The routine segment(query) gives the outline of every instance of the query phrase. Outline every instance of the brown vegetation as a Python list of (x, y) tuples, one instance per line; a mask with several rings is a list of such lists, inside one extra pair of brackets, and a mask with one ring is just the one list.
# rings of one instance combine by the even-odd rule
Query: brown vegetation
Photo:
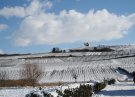
[(33, 87), (37, 84), (35, 83), (39, 83), (38, 82), (41, 78), (43, 74), (42, 68), (38, 65), (36, 64), (26, 63), (28, 64), (24, 64), (24, 68), (20, 71), (20, 75), (22, 79), (21, 81), (23, 82), (20, 84), (25, 85), (27, 83), (29, 85), (33, 86)]

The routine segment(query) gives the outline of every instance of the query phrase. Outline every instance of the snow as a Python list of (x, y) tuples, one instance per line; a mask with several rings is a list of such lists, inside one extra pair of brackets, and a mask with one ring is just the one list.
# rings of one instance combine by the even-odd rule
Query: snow
[[(39, 82), (43, 83), (46, 82), (74, 82), (74, 80), (71, 74), (71, 71), (74, 70), (78, 73), (78, 77), (77, 81), (81, 82), (82, 81), (98, 80), (102, 80), (105, 78), (109, 78), (111, 77), (116, 79), (120, 78), (119, 79), (123, 78), (123, 76), (120, 76), (115, 70), (118, 68), (116, 67), (120, 67), (130, 72), (133, 72), (135, 69), (135, 64), (134, 66), (135, 61), (135, 57), (130, 55), (134, 54), (132, 53), (134, 52), (129, 53), (128, 55), (126, 51), (124, 52), (88, 52), (89, 54), (85, 53), (87, 52), (69, 53), (63, 53), (53, 54), (53, 55), (57, 56), (66, 54), (65, 55), (65, 56), (69, 54), (76, 55), (78, 54), (80, 56), (76, 57), (63, 57), (47, 58), (43, 58), (25, 59), (19, 59), (17, 58), (24, 57), (26, 58), (32, 56), (37, 57), (45, 55), (51, 56), (52, 54), (52, 53), (48, 54), (43, 54), (20, 56), (16, 56), (17, 60), (13, 57), (0, 57), (0, 71), (3, 70), (5, 70), (9, 76), (9, 79), (19, 79), (20, 74), (19, 76), (20, 69), (22, 69), (22, 64), (24, 64), (27, 62), (35, 63), (40, 65), (45, 73), (43, 77)], [(82, 55), (86, 55), (82, 57), (81, 58)], [(124, 56), (129, 56), (127, 57), (122, 57)], [(84, 79), (84, 75), (85, 73), (85, 77)]]
[[(132, 82), (118, 82), (115, 84), (111, 85), (107, 85), (107, 87), (99, 92), (98, 94), (94, 94), (93, 97), (135, 97), (135, 84)], [(59, 96), (58, 95), (56, 92), (56, 89), (61, 89), (61, 87), (57, 86), (53, 86), (55, 87), (44, 87), (43, 90), (40, 90), (36, 88), (33, 89), (32, 87), (15, 88), (6, 88), (0, 89), (0, 97), (25, 97), (25, 95), (30, 93), (34, 91), (35, 91), (34, 93), (42, 95), (41, 92), (42, 91), (43, 91), (47, 92), (51, 94), (55, 97)], [(67, 85), (63, 86), (62, 87), (62, 91), (64, 91), (66, 89), (71, 88), (75, 88), (80, 86), (80, 84), (88, 84), (93, 85), (93, 83), (74, 83), (70, 84)]]
[(40, 90), (37, 88), (28, 87), (18, 88), (13, 88), (9, 87), (11, 88), (4, 88), (0, 89), (0, 97), (25, 97), (27, 94), (32, 93), (41, 95), (41, 97), (43, 97), (42, 94), (43, 96), (42, 91), (44, 91), (51, 94), (55, 97), (59, 96), (58, 95), (56, 92), (56, 90), (58, 87), (49, 88), (51, 87), (46, 88), (42, 89), (44, 90)]
[(95, 97), (135, 97), (135, 84), (132, 83), (134, 82), (121, 82), (113, 85), (109, 85), (104, 89), (97, 94), (96, 93)]
[[(62, 82), (73, 83), (74, 81), (73, 77), (72, 76), (71, 71), (74, 70), (77, 74), (78, 75), (77, 82), (88, 81), (93, 81), (91, 82), (97, 81), (101, 81), (105, 79), (103, 78), (107, 79), (114, 78), (120, 81), (123, 81), (129, 78), (129, 76), (120, 72), (117, 71), (117, 68), (120, 67), (126, 70), (130, 73), (132, 73), (135, 69), (135, 46), (123, 45), (125, 46), (109, 46), (112, 48), (116, 50), (117, 51), (109, 52), (78, 52), (70, 53), (72, 52), (66, 53), (49, 53), (35, 54), (18, 56), (14, 56), (0, 57), (0, 71), (6, 71), (8, 75), (9, 79), (19, 79), (20, 74), (19, 76), (20, 69), (23, 69), (22, 64), (24, 64), (28, 62), (33, 63), (35, 63), (41, 66), (44, 72), (43, 78), (38, 82), (42, 83), (49, 82), (49, 83), (54, 82), (52, 83), (58, 82)], [(127, 97), (135, 95), (135, 92), (133, 95), (133, 91), (135, 90), (133, 83), (125, 82), (120, 82), (122, 83), (118, 83), (115, 85), (108, 86), (102, 91), (97, 95), (94, 96), (101, 97), (112, 97), (110, 96), (119, 97)], [(0, 91), (0, 97), (25, 97), (25, 95), (31, 91), (33, 91), (33, 89), (28, 87), (23, 87), (25, 88), (1, 88)], [(46, 89), (44, 90), (56, 96), (57, 94), (55, 90), (56, 89), (60, 89), (61, 87), (48, 87), (43, 89)], [(81, 84), (80, 83), (78, 84), (70, 84), (63, 86), (62, 86), (62, 90), (69, 88), (73, 88), (77, 87)], [(77, 56), (75, 57), (67, 57), (70, 55)], [(51, 58), (52, 57), (44, 58), (48, 56), (56, 56)], [(61, 56), (67, 56), (65, 57), (59, 57)], [(31, 58), (34, 57), (33, 59)]]
[(0, 97), (26, 97), (24, 96), (32, 90), (32, 88), (31, 88), (2, 88), (4, 89), (0, 89)]

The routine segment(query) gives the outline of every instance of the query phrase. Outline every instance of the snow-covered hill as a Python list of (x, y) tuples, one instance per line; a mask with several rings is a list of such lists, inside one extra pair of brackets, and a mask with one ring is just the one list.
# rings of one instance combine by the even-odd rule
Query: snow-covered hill
[(134, 49), (135, 47), (130, 45), (125, 45), (127, 46), (107, 46), (109, 47), (116, 50), (109, 52), (76, 52), (56, 53), (50, 53), (34, 54), (28, 55), (10, 56), (0, 57), (0, 71), (6, 71), (9, 76), (9, 79), (20, 79), (19, 71), (23, 68), (22, 65), (28, 62), (38, 64), (43, 69), (44, 73), (44, 75), (40, 81), (41, 82), (73, 82), (74, 80), (73, 75), (72, 77), (72, 72), (75, 72), (77, 75), (77, 81), (81, 82), (82, 81), (98, 80), (101, 81), (101, 80), (109, 78), (113, 78), (121, 80), (123, 79), (123, 76), (117, 73), (116, 70), (119, 66), (120, 67), (130, 72), (133, 72), (135, 69), (135, 51)]

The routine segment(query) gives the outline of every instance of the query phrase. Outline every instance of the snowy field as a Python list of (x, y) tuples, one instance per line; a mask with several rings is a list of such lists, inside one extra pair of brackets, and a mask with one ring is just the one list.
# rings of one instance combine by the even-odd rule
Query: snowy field
[(0, 97), (26, 97), (24, 96), (32, 90), (33, 89), (29, 88), (2, 88), (4, 89), (0, 89)]
[[(0, 89), (0, 97), (24, 97), (28, 94), (34, 91), (39, 93), (40, 95), (41, 90), (40, 92), (39, 88), (35, 87), (37, 88), (28, 87), (18, 88), (20, 87), (13, 88), (9, 87), (11, 88), (6, 88)], [(49, 93), (50, 93), (55, 97), (57, 97), (56, 89), (59, 89), (59, 87), (44, 87), (43, 90)]]
[[(23, 64), (28, 63), (26, 62), (34, 63), (38, 64), (42, 68), (44, 72), (44, 76), (43, 77), (40, 81), (41, 83), (48, 82), (73, 82), (74, 80), (72, 76), (72, 71), (73, 71), (78, 75), (78, 79), (77, 80), (81, 82), (82, 81), (98, 80), (102, 81), (105, 78), (111, 78), (120, 79), (123, 77), (117, 73), (116, 70), (119, 66), (120, 67), (130, 72), (133, 72), (135, 69), (135, 61), (134, 52), (129, 53), (125, 52), (102, 52), (94, 53), (96, 52), (91, 52), (88, 56), (87, 54), (89, 53), (82, 53), (82, 55), (85, 54), (85, 56), (81, 57), (61, 57), (47, 58), (43, 58), (25, 59), (18, 59), (18, 57), (15, 59), (11, 57), (7, 57), (4, 59), (0, 58), (0, 71), (6, 71), (8, 75), (9, 79), (21, 79), (18, 77), (20, 77), (19, 73), (22, 68)], [(10, 59), (5, 59), (7, 58), (12, 58)], [(75, 53), (76, 55), (78, 54), (76, 53)]]
[[(116, 84), (112, 85), (106, 85), (108, 86), (97, 94), (94, 94), (93, 97), (135, 97), (135, 84), (132, 83), (134, 82), (117, 82)], [(6, 88), (0, 89), (0, 97), (25, 97), (26, 94), (30, 93), (30, 91), (34, 91), (38, 90), (37, 88), (33, 89), (29, 87), (24, 87), (26, 88)], [(56, 93), (55, 89), (60, 89), (60, 87), (45, 87), (44, 90), (52, 94), (53, 95), (55, 96), (53, 97), (57, 97), (57, 93)], [(80, 85), (78, 84), (70, 84), (72, 85), (64, 86), (63, 85), (62, 90), (69, 88), (74, 88)]]

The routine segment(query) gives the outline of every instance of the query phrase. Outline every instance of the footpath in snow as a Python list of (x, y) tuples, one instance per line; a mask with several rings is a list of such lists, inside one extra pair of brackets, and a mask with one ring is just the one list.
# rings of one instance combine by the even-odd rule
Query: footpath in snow
[(135, 84), (132, 83), (134, 82), (120, 82), (122, 83), (117, 83), (113, 85), (109, 85), (104, 89), (96, 95), (94, 96), (97, 97), (135, 97)]

